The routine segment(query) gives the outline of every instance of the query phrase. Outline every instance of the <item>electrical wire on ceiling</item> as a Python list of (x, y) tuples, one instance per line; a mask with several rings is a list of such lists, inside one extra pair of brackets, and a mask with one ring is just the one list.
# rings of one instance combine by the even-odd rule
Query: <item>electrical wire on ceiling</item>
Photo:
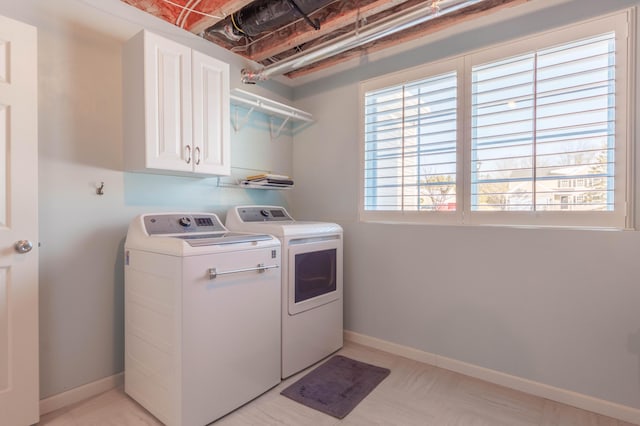
[(235, 46), (229, 49), (230, 51), (235, 53), (238, 52), (246, 52), (249, 48), (253, 42), (251, 42), (244, 45)]
[(164, 2), (172, 5), (187, 11), (212, 18), (217, 20), (221, 20), (225, 18), (227, 16), (220, 16), (214, 15), (197, 10), (193, 8), (187, 7), (185, 5), (181, 5), (174, 2), (170, 0), (161, 0)]
[(175, 24), (176, 26), (180, 26), (181, 21), (187, 8), (190, 8), (192, 3), (196, 0), (187, 0), (183, 8), (181, 8), (180, 12), (176, 19)]
[(360, 22), (360, 9), (359, 2), (356, 3), (357, 7), (357, 12), (355, 22), (355, 31), (357, 35), (359, 33), (359, 29), (362, 24)]
[[(184, 27), (191, 12), (193, 10), (200, 4), (202, 0), (189, 0), (191, 1), (184, 6), (186, 6), (181, 12), (175, 24), (181, 28), (185, 28)], [(180, 23), (180, 17), (182, 17), (182, 21)]]
[(243, 34), (245, 34), (243, 30), (239, 27), (235, 21), (234, 15), (232, 12), (231, 16), (230, 16), (233, 27), (239, 32)]

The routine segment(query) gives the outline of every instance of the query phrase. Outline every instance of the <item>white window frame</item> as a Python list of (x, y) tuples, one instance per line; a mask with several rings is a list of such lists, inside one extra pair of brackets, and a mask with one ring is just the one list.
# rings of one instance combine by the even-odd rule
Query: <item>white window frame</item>
[[(373, 80), (361, 83), (360, 88), (360, 154), (360, 219), (367, 221), (392, 222), (425, 222), (425, 217), (430, 218), (426, 222), (436, 224), (453, 224), (462, 221), (462, 212), (459, 208), (455, 211), (368, 211), (364, 210), (365, 195), (364, 190), (365, 183), (364, 178), (365, 151), (364, 146), (364, 113), (365, 108), (364, 101), (365, 93), (382, 88), (399, 85), (429, 78), (453, 72), (457, 72), (457, 106), (458, 112), (462, 111), (462, 103), (460, 87), (463, 83), (464, 59), (462, 57), (431, 64), (427, 68), (417, 67), (400, 73), (396, 73)], [(458, 142), (456, 151), (456, 202), (458, 207), (462, 201), (461, 185), (463, 185), (464, 179), (460, 166), (463, 153), (463, 146)], [(463, 125), (464, 121), (460, 113), (456, 125), (459, 142), (460, 134), (464, 130)]]
[[(630, 102), (635, 96), (628, 91), (633, 85), (631, 80), (636, 56), (630, 36), (634, 29), (631, 9), (528, 37), (475, 51), (453, 58), (417, 67), (361, 82), (359, 90), (360, 114), (359, 219), (365, 222), (383, 222), (466, 225), (545, 226), (629, 229), (633, 227), (631, 205), (633, 185), (632, 148), (630, 144), (632, 107)], [(526, 211), (471, 211), (471, 160), (471, 71), (474, 66), (598, 35), (615, 30), (616, 56), (616, 124), (614, 211)], [(436, 76), (457, 71), (458, 88), (457, 158), (456, 177), (456, 211), (377, 211), (364, 209), (365, 185), (364, 130), (365, 93)]]

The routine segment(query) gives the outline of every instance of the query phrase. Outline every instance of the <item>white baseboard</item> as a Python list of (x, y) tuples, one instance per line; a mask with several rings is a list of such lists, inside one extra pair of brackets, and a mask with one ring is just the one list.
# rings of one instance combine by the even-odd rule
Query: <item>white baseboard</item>
[(119, 373), (114, 375), (86, 384), (53, 396), (40, 400), (39, 404), (41, 416), (59, 409), (81, 401), (122, 385), (124, 382), (124, 373)]
[(345, 330), (344, 335), (345, 340), (360, 344), (442, 368), (530, 394), (628, 422), (635, 424), (640, 424), (640, 410), (582, 394), (548, 385), (464, 362), (397, 344), (354, 332)]

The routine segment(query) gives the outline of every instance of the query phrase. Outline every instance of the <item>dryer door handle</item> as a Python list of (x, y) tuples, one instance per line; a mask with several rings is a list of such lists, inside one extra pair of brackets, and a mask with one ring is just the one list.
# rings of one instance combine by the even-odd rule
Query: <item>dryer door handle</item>
[(279, 268), (279, 265), (269, 265), (265, 266), (264, 264), (259, 264), (255, 267), (224, 271), (217, 271), (217, 268), (209, 268), (209, 279), (212, 280), (221, 275), (226, 275), (238, 273), (256, 271), (259, 273), (264, 273), (266, 270)]

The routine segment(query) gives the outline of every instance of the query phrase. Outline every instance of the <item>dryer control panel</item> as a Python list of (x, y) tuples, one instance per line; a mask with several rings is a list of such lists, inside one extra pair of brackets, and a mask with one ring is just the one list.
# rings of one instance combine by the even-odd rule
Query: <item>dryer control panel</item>
[(242, 222), (264, 222), (293, 221), (292, 217), (287, 212), (284, 208), (280, 207), (266, 206), (257, 206), (253, 207), (237, 207), (237, 213)]
[(217, 215), (208, 213), (203, 213), (199, 214), (157, 214), (144, 216), (144, 221), (145, 229), (148, 235), (182, 234), (197, 233), (214, 233), (227, 232), (227, 230), (222, 224)]

